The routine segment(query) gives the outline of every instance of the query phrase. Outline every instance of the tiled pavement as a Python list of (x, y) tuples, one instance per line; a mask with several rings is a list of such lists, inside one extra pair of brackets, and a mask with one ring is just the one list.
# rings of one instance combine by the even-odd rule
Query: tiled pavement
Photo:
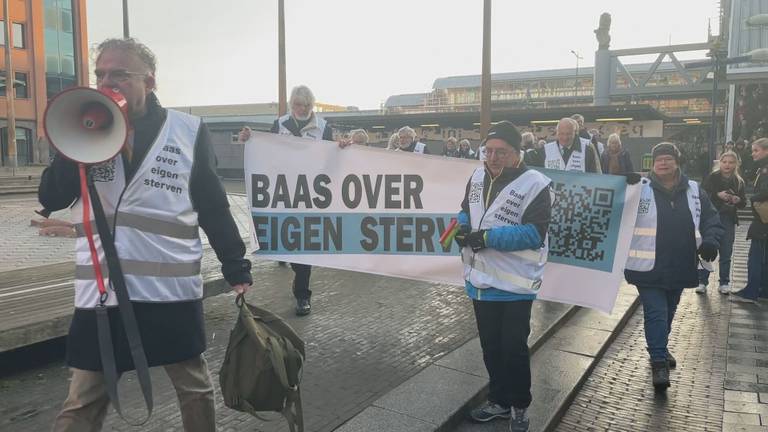
[[(650, 381), (650, 372), (643, 331), (642, 309), (638, 310), (623, 332), (608, 350), (562, 419), (556, 431), (745, 431), (768, 432), (768, 304), (757, 306), (730, 302), (716, 291), (716, 276), (712, 275), (708, 295), (697, 295), (691, 290), (685, 290), (673, 326), (670, 348), (678, 360), (678, 367), (671, 372), (672, 385), (665, 397), (654, 394)], [(738, 288), (746, 282), (746, 224), (737, 231), (734, 259), (733, 281)]]

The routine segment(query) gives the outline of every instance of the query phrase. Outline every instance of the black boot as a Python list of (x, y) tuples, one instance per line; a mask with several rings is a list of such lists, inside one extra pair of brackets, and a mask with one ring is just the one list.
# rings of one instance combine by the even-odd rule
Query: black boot
[(675, 369), (677, 364), (677, 363), (676, 359), (672, 356), (671, 352), (667, 351), (666, 357), (670, 369)]
[(667, 360), (663, 360), (659, 361), (653, 361), (651, 365), (652, 371), (652, 382), (654, 387), (656, 391), (665, 391), (670, 386), (669, 373), (669, 366)]
[(310, 314), (311, 310), (311, 306), (310, 301), (307, 297), (307, 299), (297, 299), (296, 314), (298, 316), (304, 316)]

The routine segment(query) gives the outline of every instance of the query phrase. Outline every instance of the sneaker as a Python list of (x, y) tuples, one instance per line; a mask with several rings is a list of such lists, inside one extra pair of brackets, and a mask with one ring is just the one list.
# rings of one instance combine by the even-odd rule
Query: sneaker
[(505, 408), (493, 402), (488, 401), (479, 407), (472, 410), (470, 414), (471, 419), (477, 422), (487, 422), (498, 418), (507, 419), (511, 417), (511, 412), (510, 408)]
[(706, 293), (707, 289), (707, 285), (705, 284), (699, 284), (699, 285), (695, 290), (695, 292), (699, 294)]
[(513, 408), (511, 411), (511, 416), (509, 426), (509, 432), (528, 432), (529, 428), (529, 419), (526, 408)]
[(668, 350), (666, 356), (668, 365), (670, 369), (672, 369), (676, 368), (677, 362), (675, 358), (673, 356)]
[(670, 386), (669, 371), (669, 366), (666, 360), (652, 362), (652, 383), (656, 391), (662, 392), (666, 390)]
[(729, 284), (720, 284), (718, 290), (720, 294), (724, 294), (726, 295), (731, 293), (731, 289)]
[(296, 310), (295, 312), (297, 316), (305, 316), (311, 313), (311, 307), (310, 300), (308, 299), (297, 299), (297, 303)]

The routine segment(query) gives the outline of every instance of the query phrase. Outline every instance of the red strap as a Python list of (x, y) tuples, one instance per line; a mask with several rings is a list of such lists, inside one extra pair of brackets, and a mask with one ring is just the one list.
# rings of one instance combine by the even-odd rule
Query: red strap
[(86, 168), (85, 164), (80, 163), (79, 165), (81, 197), (83, 208), (83, 224), (90, 251), (92, 262), (99, 291), (103, 298), (107, 293), (97, 252), (93, 238), (93, 232), (91, 224), (90, 211), (91, 206), (87, 187)]

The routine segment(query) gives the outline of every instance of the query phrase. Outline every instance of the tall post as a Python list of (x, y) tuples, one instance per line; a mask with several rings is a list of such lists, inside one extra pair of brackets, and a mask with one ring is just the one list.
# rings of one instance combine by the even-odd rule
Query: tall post
[(481, 137), (484, 138), (489, 130), (491, 121), (491, 27), (491, 10), (492, 0), (484, 0), (483, 27), (483, 41), (482, 64), (481, 97)]
[(128, 0), (123, 0), (122, 3), (123, 25), (123, 35), (126, 39), (130, 37), (129, 23)]
[(711, 117), (710, 138), (708, 148), (708, 170), (707, 174), (712, 171), (714, 160), (716, 156), (716, 148), (717, 120), (716, 115), (718, 84), (718, 76), (720, 69), (720, 58), (715, 54), (713, 54), (713, 83), (711, 107)]
[(278, 106), (279, 116), (286, 114), (287, 110), (286, 68), (285, 57), (285, 23), (284, 0), (278, 0), (278, 40), (279, 48), (278, 94)]
[(12, 49), (13, 45), (12, 34), (12, 20), (10, 16), (9, 0), (3, 0), (4, 33), (5, 39), (5, 84), (7, 108), (7, 127), (8, 157), (7, 161), (12, 170), (12, 174), (15, 175), (15, 170), (18, 165), (15, 131), (15, 117), (14, 96), (15, 86), (14, 88), (15, 76), (12, 61)]

